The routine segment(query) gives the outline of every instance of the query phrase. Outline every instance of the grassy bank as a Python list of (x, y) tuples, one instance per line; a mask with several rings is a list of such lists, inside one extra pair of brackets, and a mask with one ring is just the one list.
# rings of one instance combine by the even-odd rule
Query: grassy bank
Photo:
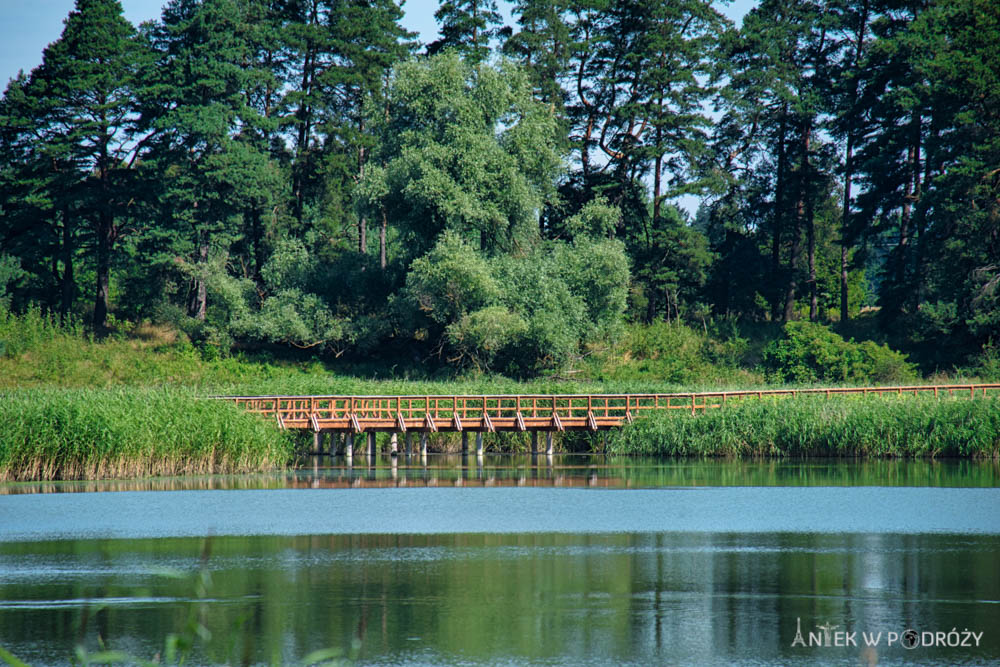
[(0, 480), (94, 479), (188, 474), (233, 473), (265, 470), (284, 465), (294, 456), (292, 436), (228, 404), (200, 399), (183, 390), (130, 388), (126, 389), (27, 389), (0, 394)]
[[(210, 394), (356, 394), (643, 393), (756, 388), (783, 385), (793, 377), (797, 386), (972, 380), (977, 372), (919, 378), (899, 354), (830, 337), (825, 330), (806, 327), (794, 339), (773, 324), (695, 328), (675, 323), (628, 326), (617, 343), (594, 344), (569, 367), (530, 381), (456, 371), (437, 359), (320, 359), (307, 352), (257, 350), (227, 353), (193, 345), (182, 333), (160, 325), (123, 325), (119, 332), (97, 340), (76, 324), (64, 325), (34, 310), (16, 316), (0, 310), (0, 479), (79, 479), (261, 470), (292, 461), (294, 445), (290, 436), (223, 403), (197, 400)], [(918, 455), (995, 456), (1000, 425), (997, 403), (874, 399), (869, 402), (750, 403), (690, 419), (678, 414), (640, 422), (611, 438), (612, 450), (631, 454), (754, 456), (761, 455)], [(487, 451), (528, 451), (529, 439), (522, 434), (486, 434)], [(556, 434), (556, 449), (586, 452), (599, 443), (586, 434)], [(431, 440), (434, 451), (454, 451), (459, 447), (457, 434), (438, 434)], [(996, 377), (995, 369), (980, 377)]]
[(694, 416), (681, 411), (644, 418), (610, 435), (608, 451), (621, 454), (746, 457), (759, 456), (928, 457), (960, 457), (997, 459), (1000, 455), (1000, 399), (942, 399), (905, 397), (847, 397), (828, 399), (820, 397), (751, 400)]

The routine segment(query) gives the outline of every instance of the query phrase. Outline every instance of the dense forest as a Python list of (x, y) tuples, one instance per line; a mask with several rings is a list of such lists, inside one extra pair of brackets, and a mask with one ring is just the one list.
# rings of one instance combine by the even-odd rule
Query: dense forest
[[(504, 25), (494, 0), (444, 0), (436, 13), (442, 38), (422, 46), (401, 26), (402, 8), (391, 0), (170, 0), (158, 20), (133, 27), (123, 16), (119, 0), (78, 0), (60, 38), (45, 49), (40, 66), (9, 81), (0, 104), (0, 309), (86, 321), (98, 335), (139, 320), (170, 324), (206, 350), (285, 346), (325, 357), (402, 358), (525, 376), (563, 367), (595, 341), (614, 342), (628, 322), (681, 321), (698, 328), (809, 321), (845, 328), (862, 316), (883, 338), (892, 332), (932, 366), (963, 364), (992, 351), (1000, 328), (1000, 3), (990, 0), (761, 0), (737, 28), (706, 0), (514, 0), (512, 25)], [(702, 202), (693, 216), (676, 204), (684, 197)]]

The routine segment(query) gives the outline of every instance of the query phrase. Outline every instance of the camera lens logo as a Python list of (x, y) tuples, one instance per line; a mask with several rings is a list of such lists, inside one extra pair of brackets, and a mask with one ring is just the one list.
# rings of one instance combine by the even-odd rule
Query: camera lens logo
[(919, 636), (918, 632), (912, 629), (908, 629), (902, 633), (900, 644), (907, 649), (915, 649), (919, 643)]

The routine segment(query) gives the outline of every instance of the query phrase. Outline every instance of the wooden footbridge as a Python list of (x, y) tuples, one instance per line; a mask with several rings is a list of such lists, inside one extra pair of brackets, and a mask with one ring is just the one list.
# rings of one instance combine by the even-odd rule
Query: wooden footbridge
[(409, 448), (413, 432), (421, 434), (421, 452), (426, 453), (427, 434), (434, 432), (458, 432), (462, 434), (463, 452), (468, 450), (468, 433), (476, 433), (476, 452), (482, 453), (482, 434), (486, 432), (531, 432), (533, 451), (537, 451), (537, 434), (546, 433), (546, 451), (552, 452), (551, 433), (563, 431), (602, 431), (620, 427), (653, 412), (676, 410), (688, 411), (693, 415), (708, 409), (718, 409), (734, 402), (814, 396), (876, 396), (899, 395), (976, 398), (1000, 395), (999, 383), (896, 386), (646, 394), (511, 395), (303, 396), (228, 396), (215, 398), (232, 402), (248, 411), (274, 419), (281, 428), (310, 430), (316, 435), (317, 449), (324, 433), (345, 435), (345, 453), (350, 454), (355, 436), (367, 433), (370, 451), (374, 450), (375, 433), (388, 432), (394, 446), (399, 434), (404, 434)]

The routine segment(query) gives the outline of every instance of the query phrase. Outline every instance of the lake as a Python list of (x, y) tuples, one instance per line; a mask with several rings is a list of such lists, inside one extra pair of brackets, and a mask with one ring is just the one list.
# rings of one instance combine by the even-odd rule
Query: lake
[(0, 646), (33, 665), (70, 664), (82, 652), (115, 651), (119, 658), (193, 664), (299, 664), (308, 659), (391, 665), (816, 664), (1000, 664), (1000, 470), (996, 463), (900, 461), (675, 461), (578, 456), (431, 458), (315, 461), (312, 467), (268, 475), (97, 482), (0, 485)]

